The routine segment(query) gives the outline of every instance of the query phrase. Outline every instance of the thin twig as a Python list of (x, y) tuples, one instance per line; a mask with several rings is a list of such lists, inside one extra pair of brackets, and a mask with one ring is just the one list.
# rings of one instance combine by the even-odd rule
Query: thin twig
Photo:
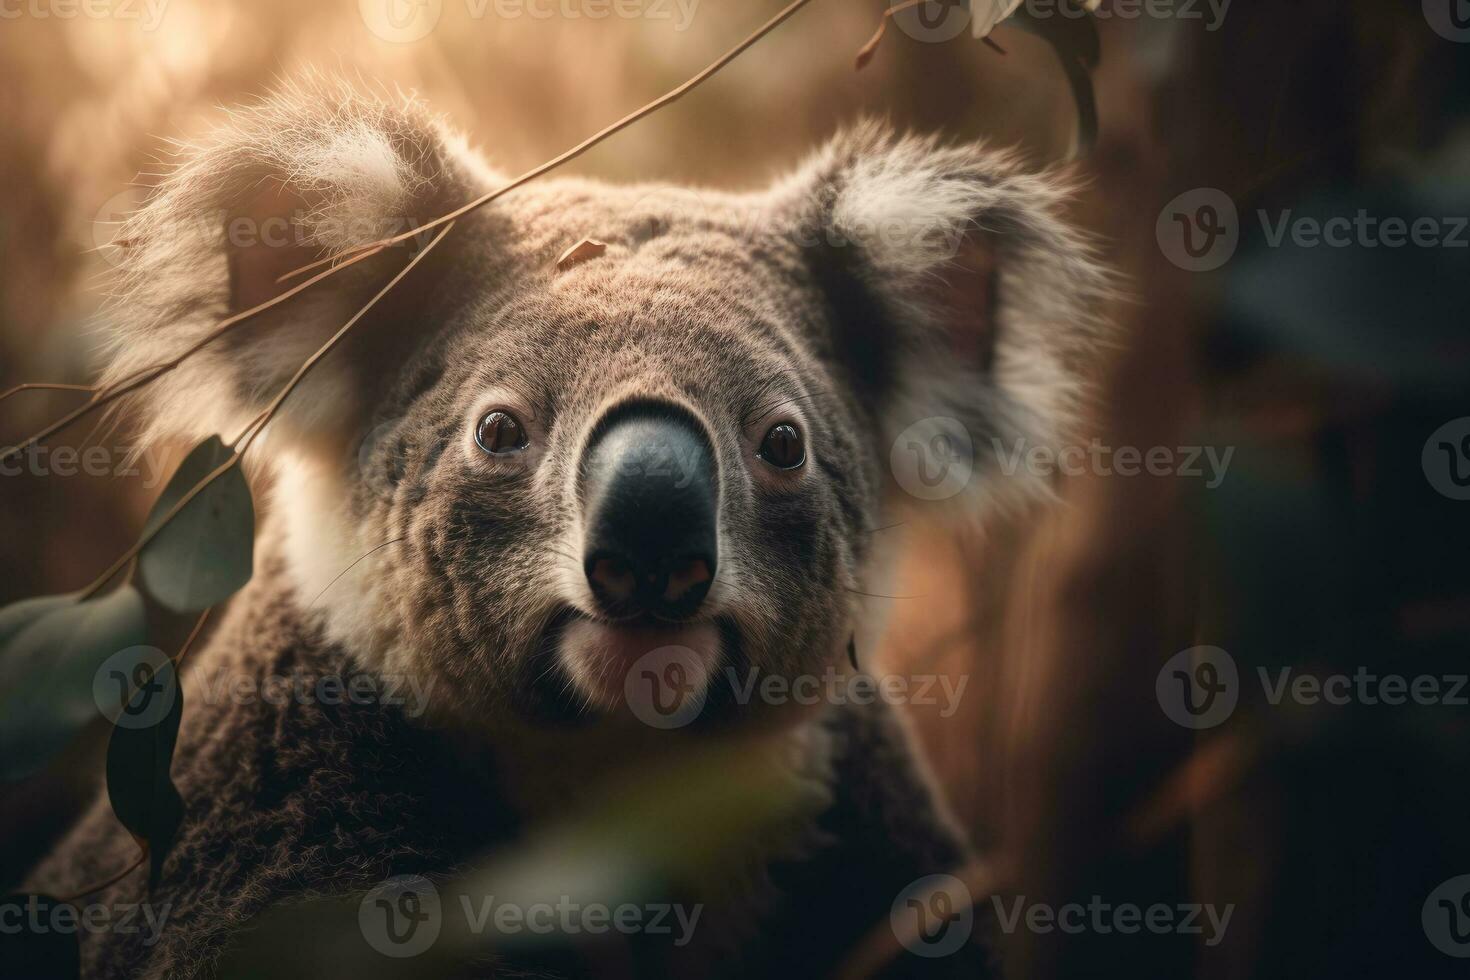
[(930, 0), (904, 0), (904, 1), (884, 11), (880, 17), (878, 27), (870, 39), (860, 48), (855, 57), (854, 70), (861, 70), (870, 62), (878, 46), (885, 34), (890, 20), (898, 13)]
[(205, 607), (198, 618), (190, 633), (173, 659), (175, 670), (177, 670), (199, 636), (209, 617), (213, 607)]
[(305, 376), (348, 332), (366, 313), (438, 244), (453, 227), (451, 222), (422, 249), (380, 290), (304, 363), (268, 406), (247, 427), (231, 446), (232, 455), (192, 488), (105, 571), (78, 595), (81, 600), (95, 595), (121, 569), (141, 553), (142, 549), (196, 497), (214, 481), (239, 464), (254, 437), (269, 423), (282, 404)]
[(581, 155), (609, 137), (679, 98), (708, 79), (812, 0), (794, 0), (763, 25), (704, 69), (664, 95), (626, 116), (549, 161), (527, 172), (509, 183), (425, 224), (398, 235), (354, 248), (288, 272), (277, 280), (282, 282), (325, 265), (327, 269), (272, 299), (225, 319), (210, 333), (177, 357), (134, 373), (104, 391), (97, 391), (89, 401), (17, 444), (0, 451), (0, 464), (5, 464), (35, 444), (62, 430), (84, 416), (151, 382), (171, 370), (233, 326), (281, 303), (313, 284), (384, 249), (454, 220)]
[(64, 898), (58, 899), (61, 903), (70, 904), (95, 893), (103, 890), (115, 884), (140, 867), (147, 861), (149, 854), (149, 848), (147, 842), (139, 842), (140, 853), (133, 863), (101, 883)]
[(284, 281), (346, 255), (352, 255), (360, 248), (385, 248), (402, 242), (427, 230), (457, 219), (491, 202), (514, 189), (576, 158), (611, 136), (648, 115), (672, 103), (719, 71), (812, 0), (794, 0), (740, 42), (680, 85), (601, 130), (570, 149), (521, 175), (508, 183), (414, 229), (365, 245), (349, 249), (337, 256), (316, 261), (285, 273), (278, 281)]
[(191, 489), (167, 511), (157, 524), (150, 528), (128, 549), (78, 595), (78, 601), (90, 598), (98, 592), (126, 565), (139, 555), (144, 547), (165, 527), (196, 497), (213, 482), (238, 464), (241, 459), (240, 453), (236, 452)]
[(437, 235), (431, 240), (325, 343), (303, 363), (296, 373), (272, 401), (248, 427), (236, 441), (237, 453), (243, 454), (261, 430), (273, 417), (281, 405), (315, 364), (328, 354), (359, 320), (421, 261), (454, 227), (455, 222), (451, 221), (444, 225)]
[(337, 582), (368, 557), (389, 546), (407, 540), (407, 535), (384, 542), (376, 546), (356, 559), (348, 566), (336, 575), (317, 595), (308, 607), (308, 611), (315, 607), (321, 599)]
[(0, 452), (0, 464), (8, 463), (35, 444), (64, 429), (82, 417), (142, 387), (179, 366), (184, 361), (240, 323), (291, 298), (307, 288), (348, 266), (374, 255), (382, 249), (371, 248), (293, 287), (271, 299), (220, 321), (209, 333), (174, 357), (138, 371), (103, 389), (94, 389), (93, 398), (19, 443)]
[(24, 391), (33, 390), (65, 390), (94, 392), (97, 385), (84, 385), (57, 383), (45, 383), (34, 382), (18, 384), (0, 394), (0, 403), (14, 395)]

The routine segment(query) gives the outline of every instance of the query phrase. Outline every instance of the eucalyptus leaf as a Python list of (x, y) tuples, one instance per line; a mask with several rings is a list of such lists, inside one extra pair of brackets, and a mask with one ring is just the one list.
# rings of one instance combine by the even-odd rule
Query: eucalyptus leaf
[[(31, 619), (7, 638), (0, 633), (0, 781), (15, 781), (37, 771), (83, 726), (99, 715), (93, 687), (97, 672), (108, 657), (125, 648), (145, 642), (145, 610), (142, 594), (128, 584), (103, 597), (82, 601), (60, 596), (18, 604), (0, 613), (0, 622)], [(18, 606), (28, 606), (24, 614)]]
[(0, 610), (0, 651), (3, 651), (8, 643), (23, 630), (53, 610), (76, 603), (76, 595), (58, 595), (29, 598), (12, 604)]
[(170, 480), (154, 506), (143, 534), (159, 531), (142, 549), (139, 559), (139, 571), (143, 585), (161, 604), (177, 612), (199, 612), (224, 600), (248, 582), (253, 572), (254, 512), (249, 486), (238, 465), (223, 473), (202, 490), (163, 526), (166, 515), (194, 488), (229, 459), (232, 451), (213, 435), (192, 450)]
[(163, 657), (161, 664), (146, 655), (153, 648), (141, 647), (131, 663), (119, 664), (121, 674), (137, 679), (130, 687), (131, 695), (117, 717), (109, 745), (106, 766), (107, 791), (111, 805), (120, 822), (136, 837), (148, 841), (150, 862), (149, 890), (157, 885), (163, 863), (171, 847), (183, 816), (183, 800), (169, 775), (182, 718), (183, 694), (173, 664)]
[(577, 942), (577, 934), (502, 928), (493, 915), (481, 921), (463, 910), (484, 910), (487, 902), (526, 909), (541, 905), (564, 905), (575, 909), (666, 901), (722, 867), (744, 868), (748, 841), (770, 833), (803, 812), (821, 807), (821, 797), (809, 795), (748, 741), (702, 747), (622, 782), (591, 789), (587, 812), (495, 853), (460, 875), (430, 881), (413, 874), (377, 881), (366, 894), (313, 898), (279, 905), (260, 915), (223, 956), (216, 975), (222, 980), (245, 980), (267, 975), (276, 980), (296, 980), (336, 974), (366, 980), (399, 976), (412, 939), (389, 934), (388, 917), (375, 906), (378, 897), (404, 888), (415, 893), (432, 941), (412, 955), (412, 975), (419, 980), (465, 976), (465, 963), (481, 963), (491, 954), (509, 975), (521, 960)]
[(48, 895), (20, 893), (0, 897), (0, 922), (7, 924), (0, 931), (0, 969), (5, 976), (35, 980), (76, 980), (80, 975), (80, 950), (78, 940), (78, 914), (75, 908)]

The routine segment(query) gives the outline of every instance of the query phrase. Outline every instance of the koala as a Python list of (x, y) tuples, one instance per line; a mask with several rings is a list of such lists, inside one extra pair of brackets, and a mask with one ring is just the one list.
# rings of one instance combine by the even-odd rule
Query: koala
[[(1063, 218), (1067, 181), (977, 144), (947, 145), (863, 121), (765, 188), (741, 193), (548, 176), (353, 263), (229, 329), (144, 390), (142, 410), (149, 438), (235, 437), (348, 320), (367, 311), (301, 379), (246, 456), (264, 501), (253, 576), (184, 670), (185, 714), (171, 773), (185, 801), (185, 820), (149, 897), (146, 871), (127, 875), (87, 901), (167, 906), (158, 937), (110, 932), (81, 936), (85, 977), (210, 977), (257, 916), (311, 897), (361, 895), (399, 874), (440, 882), (597, 805), (593, 785), (648, 773), (705, 746), (729, 747), (790, 790), (772, 829), (721, 845), (717, 872), (675, 885), (704, 908), (690, 943), (629, 937), (634, 972), (699, 976), (832, 973), (865, 937), (884, 929), (905, 887), (974, 861), (894, 706), (878, 698), (799, 704), (751, 695), (747, 678), (849, 675), (881, 631), (881, 591), (894, 514), (913, 508), (963, 527), (987, 508), (1046, 495), (1043, 481), (1003, 472), (997, 446), (1057, 446), (1075, 420), (1103, 334), (1111, 279), (1088, 240)], [(191, 347), (227, 318), (297, 286), (301, 267), (421, 226), (507, 182), (457, 133), (420, 103), (312, 80), (237, 110), (181, 156), (127, 225), (105, 380), (122, 378)], [(27, 887), (65, 895), (111, 876), (137, 853), (103, 794), (32, 873)], [(592, 974), (598, 961), (575, 943), (525, 962), (489, 946), (463, 965), (463, 976)], [(367, 678), (372, 691), (418, 691), (410, 698), (218, 696), (291, 676)], [(994, 970), (979, 928), (951, 956), (900, 958), (893, 968), (977, 977)], [(957, 477), (902, 469), (931, 440), (949, 444)], [(692, 712), (669, 725), (661, 679)], [(278, 953), (299, 963), (319, 954), (308, 946)]]

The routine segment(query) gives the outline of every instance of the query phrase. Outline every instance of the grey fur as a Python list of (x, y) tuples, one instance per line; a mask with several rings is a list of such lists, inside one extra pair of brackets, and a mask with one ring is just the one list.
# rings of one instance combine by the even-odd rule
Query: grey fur
[[(290, 399), (253, 456), (276, 477), (256, 583), (232, 604), (229, 624), (197, 660), (255, 676), (283, 658), (428, 679), (433, 691), (426, 718), (194, 706), (187, 719), (175, 773), (190, 807), (184, 836), (161, 886), (185, 911), (151, 952), (105, 936), (87, 940), (94, 976), (200, 976), (241, 921), (296, 893), (358, 890), (393, 872), (443, 873), (574, 801), (498, 781), (506, 751), (534, 760), (541, 744), (601, 746), (635, 745), (649, 734), (544, 655), (546, 630), (571, 608), (590, 613), (580, 588), (578, 458), (592, 426), (614, 405), (637, 398), (681, 405), (711, 433), (721, 474), (720, 575), (702, 616), (719, 626), (729, 662), (788, 676), (843, 664), (849, 637), (872, 635), (860, 598), (877, 573), (874, 535), (896, 490), (886, 467), (894, 435), (928, 416), (958, 418), (981, 450), (961, 520), (983, 501), (1029, 498), (1035, 482), (1001, 477), (984, 449), (992, 435), (1055, 446), (1079, 404), (1082, 367), (1098, 344), (1109, 278), (1059, 214), (1064, 182), (974, 145), (946, 147), (867, 123), (847, 132), (774, 187), (744, 194), (545, 178), (470, 214)], [(233, 113), (216, 134), (190, 151), (123, 233), (129, 247), (117, 307), (113, 379), (179, 351), (266, 287), (246, 280), (428, 220), (503, 180), (418, 103), (369, 99), (334, 84), (310, 82)], [(834, 708), (801, 718), (779, 709), (724, 705), (737, 727), (763, 716), (812, 756), (801, 768), (819, 786), (805, 828), (765, 855), (767, 886), (721, 928), (744, 939), (745, 963), (798, 962), (826, 969), (911, 879), (961, 863), (966, 854), (887, 709)], [(246, 325), (150, 389), (151, 432), (233, 436), (292, 372), (424, 239), (380, 254)], [(101, 802), (35, 876), (61, 891), (127, 851)], [(483, 765), (465, 799), (501, 809), (479, 836), (436, 812), (438, 762), (430, 762), (442, 736)], [(300, 209), (299, 235), (279, 254), (241, 258), (220, 222), (286, 202)], [(957, 253), (983, 239), (994, 252), (993, 315), (978, 340), (954, 336), (977, 318), (956, 308)], [(528, 427), (532, 448), (508, 461), (488, 458), (472, 442), (473, 421), (494, 405), (512, 406)], [(800, 422), (810, 461), (796, 475), (770, 472), (754, 456), (762, 434), (778, 418)], [(782, 926), (775, 912), (797, 896), (832, 910), (824, 941)], [(605, 254), (559, 272), (556, 257), (586, 236), (608, 243)], [(576, 749), (541, 764), (580, 773)], [(385, 761), (357, 772), (359, 740)], [(316, 748), (292, 741), (322, 731), (338, 733)], [(722, 955), (695, 966), (714, 975), (730, 965)], [(270, 827), (269, 848), (241, 838)], [(388, 808), (419, 822), (379, 819)], [(345, 574), (354, 559), (393, 541)]]

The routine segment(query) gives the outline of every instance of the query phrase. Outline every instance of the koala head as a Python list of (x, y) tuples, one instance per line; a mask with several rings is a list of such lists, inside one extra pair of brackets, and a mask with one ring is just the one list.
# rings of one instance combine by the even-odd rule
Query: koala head
[[(748, 194), (544, 177), (465, 215), (425, 254), (436, 227), (353, 265), (228, 331), (147, 390), (152, 433), (234, 437), (291, 378), (301, 364), (415, 258), (420, 259), (297, 386), (249, 456), (273, 473), (271, 506), (303, 611), (365, 668), (434, 677), (437, 708), (459, 724), (617, 715), (629, 669), (652, 651), (677, 660), (689, 685), (708, 695), (711, 717), (737, 712), (720, 676), (729, 670), (796, 675), (838, 664), (871, 606), (864, 587), (889, 504), (897, 499), (970, 520), (982, 501), (1026, 497), (1040, 482), (1001, 469), (997, 447), (1053, 445), (1064, 435), (1097, 341), (1109, 279), (1059, 213), (1061, 183), (975, 145), (948, 147), (866, 123), (836, 138), (787, 176)], [(190, 347), (220, 322), (303, 281), (282, 276), (313, 261), (419, 226), (507, 181), (418, 103), (373, 100), (329, 85), (305, 85), (233, 113), (225, 125), (189, 150), (127, 225), (110, 378), (120, 378)]]

